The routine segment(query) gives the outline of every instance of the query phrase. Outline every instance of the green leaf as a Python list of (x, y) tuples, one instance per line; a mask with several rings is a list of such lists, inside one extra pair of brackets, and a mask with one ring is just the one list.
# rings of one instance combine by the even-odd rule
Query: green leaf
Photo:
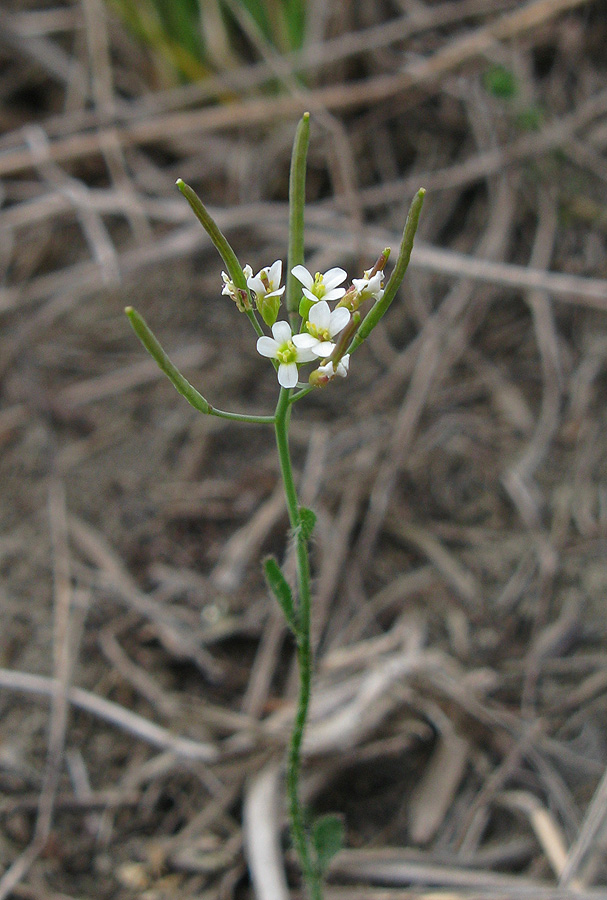
[(305, 540), (309, 540), (312, 535), (316, 524), (317, 518), (316, 514), (311, 509), (304, 507), (300, 507), (299, 511), (302, 533)]
[(276, 600), (281, 608), (289, 626), (295, 634), (297, 632), (297, 626), (296, 615), (293, 600), (292, 591), (277, 562), (273, 557), (267, 557), (263, 564), (265, 576), (269, 587)]
[(344, 825), (342, 820), (338, 815), (328, 814), (316, 820), (312, 829), (312, 840), (316, 855), (318, 868), (321, 875), (325, 872), (332, 859), (342, 848), (344, 841)]

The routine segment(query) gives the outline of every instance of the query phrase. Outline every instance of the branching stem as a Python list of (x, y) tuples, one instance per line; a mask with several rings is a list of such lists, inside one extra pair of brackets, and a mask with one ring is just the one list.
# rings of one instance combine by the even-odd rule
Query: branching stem
[[(300, 795), (302, 748), (310, 703), (312, 668), (309, 539), (315, 517), (311, 510), (301, 510), (294, 478), (288, 436), (292, 405), (315, 389), (313, 385), (298, 385), (297, 389), (281, 388), (274, 415), (264, 416), (226, 412), (215, 408), (193, 387), (172, 362), (141, 315), (131, 307), (127, 307), (126, 313), (135, 332), (145, 348), (178, 391), (195, 408), (204, 414), (245, 423), (274, 425), (279, 461), (292, 537), (295, 543), (297, 588), (294, 601), (291, 589), (275, 561), (271, 559), (266, 562), (266, 573), (296, 638), (299, 679), (299, 693), (288, 753), (286, 781), (292, 840), (299, 859), (308, 900), (323, 900), (322, 872), (341, 844), (343, 826), (326, 815), (309, 828)], [(292, 329), (296, 332), (300, 326), (298, 309), (301, 297), (301, 286), (291, 269), (304, 263), (304, 219), (306, 163), (310, 124), (307, 112), (299, 123), (293, 149), (289, 190), (289, 237), (286, 294), (286, 309)], [(371, 333), (394, 299), (407, 269), (425, 193), (421, 188), (411, 204), (396, 265), (383, 295), (379, 297), (360, 324), (360, 315), (356, 310), (333, 351), (334, 370), (346, 352), (353, 353)], [(235, 289), (238, 308), (246, 312), (258, 336), (265, 335), (251, 302), (251, 292), (243, 269), (234, 251), (205, 206), (193, 190), (179, 178), (177, 185), (220, 254), (229, 273), (230, 293)], [(367, 278), (371, 277), (385, 265), (389, 251), (385, 250)], [(278, 349), (271, 360), (281, 379), (282, 375), (279, 363), (281, 347), (275, 343)]]

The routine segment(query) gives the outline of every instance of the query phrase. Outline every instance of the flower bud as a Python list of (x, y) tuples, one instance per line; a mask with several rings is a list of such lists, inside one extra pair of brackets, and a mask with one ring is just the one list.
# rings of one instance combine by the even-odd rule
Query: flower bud
[[(251, 308), (250, 298), (247, 291), (242, 288), (237, 287), (228, 274), (222, 271), (222, 275), (223, 285), (222, 294), (230, 297), (235, 303), (239, 312), (248, 312)], [(243, 272), (245, 280), (253, 274), (250, 265), (245, 265)]]
[(331, 379), (331, 377), (324, 369), (327, 367), (320, 367), (309, 374), (309, 385), (316, 387), (326, 387)]
[(346, 307), (350, 312), (354, 312), (358, 307), (360, 303), (360, 298), (353, 284), (347, 290), (345, 294), (337, 304), (336, 307)]
[(249, 296), (246, 290), (241, 288), (237, 289), (236, 293), (233, 298), (236, 304), (237, 308), (240, 312), (247, 312), (251, 310), (251, 304)]
[(344, 378), (348, 375), (350, 357), (347, 353), (339, 362), (334, 362), (330, 360), (311, 373), (309, 377), (309, 382), (312, 386), (319, 387), (324, 387), (336, 376)]

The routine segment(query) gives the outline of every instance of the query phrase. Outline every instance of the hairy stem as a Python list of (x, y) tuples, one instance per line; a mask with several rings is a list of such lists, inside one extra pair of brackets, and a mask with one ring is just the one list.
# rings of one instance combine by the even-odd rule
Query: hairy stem
[(290, 525), (296, 544), (297, 588), (297, 654), (299, 673), (299, 695), (295, 719), (289, 747), (287, 767), (287, 793), (292, 836), (309, 896), (313, 900), (322, 900), (322, 884), (311, 850), (299, 788), (301, 768), (301, 750), (308, 712), (311, 686), (312, 660), (310, 633), (310, 576), (307, 539), (302, 529), (298, 498), (294, 480), (288, 440), (288, 428), (291, 408), (289, 403), (290, 391), (282, 388), (275, 413), (275, 428), (277, 445)]

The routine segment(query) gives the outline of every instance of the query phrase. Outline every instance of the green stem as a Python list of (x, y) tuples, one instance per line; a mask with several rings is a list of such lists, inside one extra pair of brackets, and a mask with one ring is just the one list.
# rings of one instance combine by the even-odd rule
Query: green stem
[(289, 402), (291, 405), (306, 396), (311, 392), (317, 388), (311, 385), (300, 389), (295, 393), (290, 396)]
[(256, 316), (255, 311), (253, 309), (245, 311), (247, 316), (251, 322), (258, 336), (263, 336), (265, 333)]
[(235, 286), (249, 293), (242, 267), (234, 251), (224, 235), (194, 190), (180, 178), (175, 182), (178, 188), (188, 202), (192, 210), (205, 230), (224, 261), (231, 279)]
[(312, 659), (310, 631), (310, 616), (311, 598), (308, 544), (302, 528), (297, 492), (293, 475), (288, 438), (288, 431), (290, 415), (290, 391), (282, 387), (275, 413), (275, 433), (290, 525), (296, 543), (297, 591), (297, 654), (299, 673), (299, 694), (296, 713), (289, 747), (287, 767), (287, 794), (293, 842), (299, 858), (304, 880), (311, 900), (322, 900), (322, 883), (312, 856), (299, 789), (301, 766), (301, 750), (308, 712), (311, 687)]
[(249, 308), (246, 313), (258, 336), (262, 336), (264, 332), (252, 307), (251, 296), (242, 267), (231, 245), (194, 190), (181, 179), (177, 179), (176, 185), (188, 202), (192, 210), (207, 233), (225, 263), (229, 275), (236, 288), (245, 292), (248, 299)]
[(204, 414), (245, 423), (260, 424), (274, 424), (275, 416), (259, 416), (222, 411), (212, 406), (193, 386), (181, 373), (170, 359), (153, 333), (141, 315), (131, 307), (126, 307), (125, 312), (133, 329), (145, 348), (181, 395), (196, 409)]
[(209, 405), (210, 407), (208, 414), (214, 416), (221, 418), (244, 423), (257, 424), (274, 424), (274, 416), (272, 415), (265, 416), (261, 415), (253, 415), (224, 411)]
[(411, 204), (405, 225), (398, 258), (382, 298), (375, 303), (364, 319), (348, 350), (351, 355), (369, 335), (386, 312), (395, 297), (407, 270), (411, 254), (426, 191), (422, 187), (417, 193)]
[(289, 188), (289, 239), (287, 263), (286, 288), (286, 306), (292, 328), (297, 328), (299, 301), (301, 295), (301, 284), (292, 274), (292, 270), (295, 266), (304, 264), (304, 220), (305, 198), (306, 164), (310, 126), (309, 121), (310, 115), (306, 111), (298, 125), (293, 146), (291, 162)]

